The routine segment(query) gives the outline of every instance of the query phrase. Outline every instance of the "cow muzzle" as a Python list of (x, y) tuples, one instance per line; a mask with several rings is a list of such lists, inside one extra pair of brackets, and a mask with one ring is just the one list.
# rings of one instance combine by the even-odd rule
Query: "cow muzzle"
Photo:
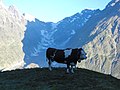
[(81, 55), (80, 58), (82, 60), (87, 59), (87, 56), (85, 55)]
[(80, 64), (81, 60), (81, 59), (79, 59), (78, 61)]

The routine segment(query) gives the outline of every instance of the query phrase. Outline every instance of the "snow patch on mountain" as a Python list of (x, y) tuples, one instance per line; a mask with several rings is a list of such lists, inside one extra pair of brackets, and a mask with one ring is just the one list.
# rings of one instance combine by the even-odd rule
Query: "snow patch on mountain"
[(35, 68), (39, 68), (39, 65), (34, 63), (32, 63), (25, 67), (26, 69)]
[(22, 15), (26, 18), (25, 19), (31, 22), (34, 21), (35, 23), (35, 17), (27, 13), (25, 13)]
[(71, 35), (74, 35), (76, 33), (75, 30), (72, 30)]
[(52, 23), (52, 30), (56, 28), (57, 28), (58, 23), (57, 25), (57, 23)]
[(106, 7), (107, 8), (115, 6), (116, 4), (120, 2), (120, 0), (111, 0), (111, 3), (110, 1)]
[(109, 6), (113, 6), (120, 0), (115, 0), (116, 1)]
[(70, 36), (69, 38), (60, 45), (58, 46), (62, 47), (66, 47), (65, 46), (69, 41), (71, 38)]

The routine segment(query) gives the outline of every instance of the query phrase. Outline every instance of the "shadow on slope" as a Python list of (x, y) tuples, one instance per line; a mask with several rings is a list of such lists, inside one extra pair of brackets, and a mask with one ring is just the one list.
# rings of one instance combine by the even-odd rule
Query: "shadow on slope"
[(62, 90), (60, 89), (65, 90), (119, 90), (120, 88), (120, 80), (117, 79), (109, 75), (105, 75), (100, 73), (95, 72), (83, 69), (77, 69), (74, 74), (66, 74), (65, 72), (65, 68), (54, 68), (52, 72), (51, 72), (46, 68), (41, 68), (43, 69), (36, 68), (38, 69), (30, 69), (22, 70), (18, 70), (7, 72), (1, 72), (0, 75), (0, 90)]

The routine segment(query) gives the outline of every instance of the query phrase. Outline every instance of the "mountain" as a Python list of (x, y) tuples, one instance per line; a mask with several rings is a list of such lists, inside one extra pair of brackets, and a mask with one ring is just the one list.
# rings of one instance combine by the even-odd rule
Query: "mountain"
[(45, 54), (46, 48), (50, 47), (59, 48), (70, 48), (83, 47), (87, 53), (89, 58), (85, 61), (83, 61), (77, 65), (79, 67), (88, 69), (107, 74), (111, 74), (115, 77), (120, 78), (120, 73), (119, 71), (120, 67), (119, 58), (120, 54), (119, 39), (120, 34), (119, 36), (120, 20), (119, 22), (120, 16), (120, 7), (119, 0), (112, 0), (104, 9), (100, 11), (99, 9), (95, 10), (91, 10), (87, 9), (84, 10), (80, 13), (75, 13), (77, 14), (70, 16), (72, 17), (67, 17), (60, 21), (56, 23), (48, 22), (43, 22), (36, 19), (32, 22), (28, 21), (27, 25), (27, 29), (25, 33), (25, 36), (23, 40), (23, 49), (25, 53), (25, 57), (24, 59), (26, 63), (26, 66), (30, 64), (31, 63), (35, 63), (42, 67), (48, 66), (45, 58)]
[(9, 70), (18, 68), (22, 68), (24, 66), (24, 62), (23, 57), (24, 59), (24, 53), (22, 49), (23, 45), (21, 41), (22, 40), (24, 36), (25, 26), (26, 21), (24, 19), (22, 15), (21, 17), (19, 13), (14, 6), (10, 6), (9, 8), (6, 8), (2, 2), (2, 0), (0, 2), (0, 70)]
[(34, 90), (68, 90), (119, 90), (120, 88), (120, 80), (117, 79), (109, 75), (107, 75), (99, 73), (84, 69), (77, 69), (74, 74), (66, 74), (65, 72), (65, 68), (54, 68), (54, 70), (52, 72), (47, 69), (49, 68), (45, 68), (39, 69), (41, 68), (37, 68), (35, 69), (30, 69), (20, 70), (16, 70), (9, 72), (4, 72), (0, 73), (0, 90)]
[[(113, 0), (106, 6), (107, 7), (98, 14), (91, 17), (88, 21), (74, 36), (70, 41), (68, 44), (69, 45), (72, 47), (84, 46), (83, 47), (88, 54), (88, 58), (86, 61), (82, 61), (82, 63), (78, 64), (78, 67), (85, 68), (96, 71), (101, 72), (106, 74), (110, 74), (118, 78), (120, 78), (120, 41), (119, 43), (120, 37), (120, 1), (118, 0)], [(73, 42), (75, 43), (70, 43)]]
[(70, 17), (68, 17), (56, 23), (49, 22), (45, 22), (41, 21), (36, 18), (33, 20), (32, 21), (28, 20), (26, 27), (25, 35), (23, 41), (23, 49), (25, 54), (25, 58), (24, 59), (26, 63), (26, 66), (30, 64), (31, 63), (35, 63), (42, 67), (47, 66), (47, 63), (45, 58), (45, 54), (46, 48), (51, 47), (61, 48), (65, 48), (66, 43), (72, 38), (79, 28), (80, 28), (88, 21), (91, 16), (100, 12), (100, 10), (99, 9), (95, 10), (84, 9), (81, 13), (77, 13), (74, 15)]

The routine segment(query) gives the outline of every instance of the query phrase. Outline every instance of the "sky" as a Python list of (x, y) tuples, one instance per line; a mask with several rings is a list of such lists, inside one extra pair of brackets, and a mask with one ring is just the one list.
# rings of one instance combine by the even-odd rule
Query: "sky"
[(103, 10), (105, 7), (111, 0), (3, 0), (4, 4), (7, 6), (13, 5), (17, 7), (21, 13), (27, 13), (37, 18), (42, 21), (49, 22), (57, 22), (63, 19), (63, 18), (71, 16), (79, 12), (80, 12), (85, 9), (98, 9)]

